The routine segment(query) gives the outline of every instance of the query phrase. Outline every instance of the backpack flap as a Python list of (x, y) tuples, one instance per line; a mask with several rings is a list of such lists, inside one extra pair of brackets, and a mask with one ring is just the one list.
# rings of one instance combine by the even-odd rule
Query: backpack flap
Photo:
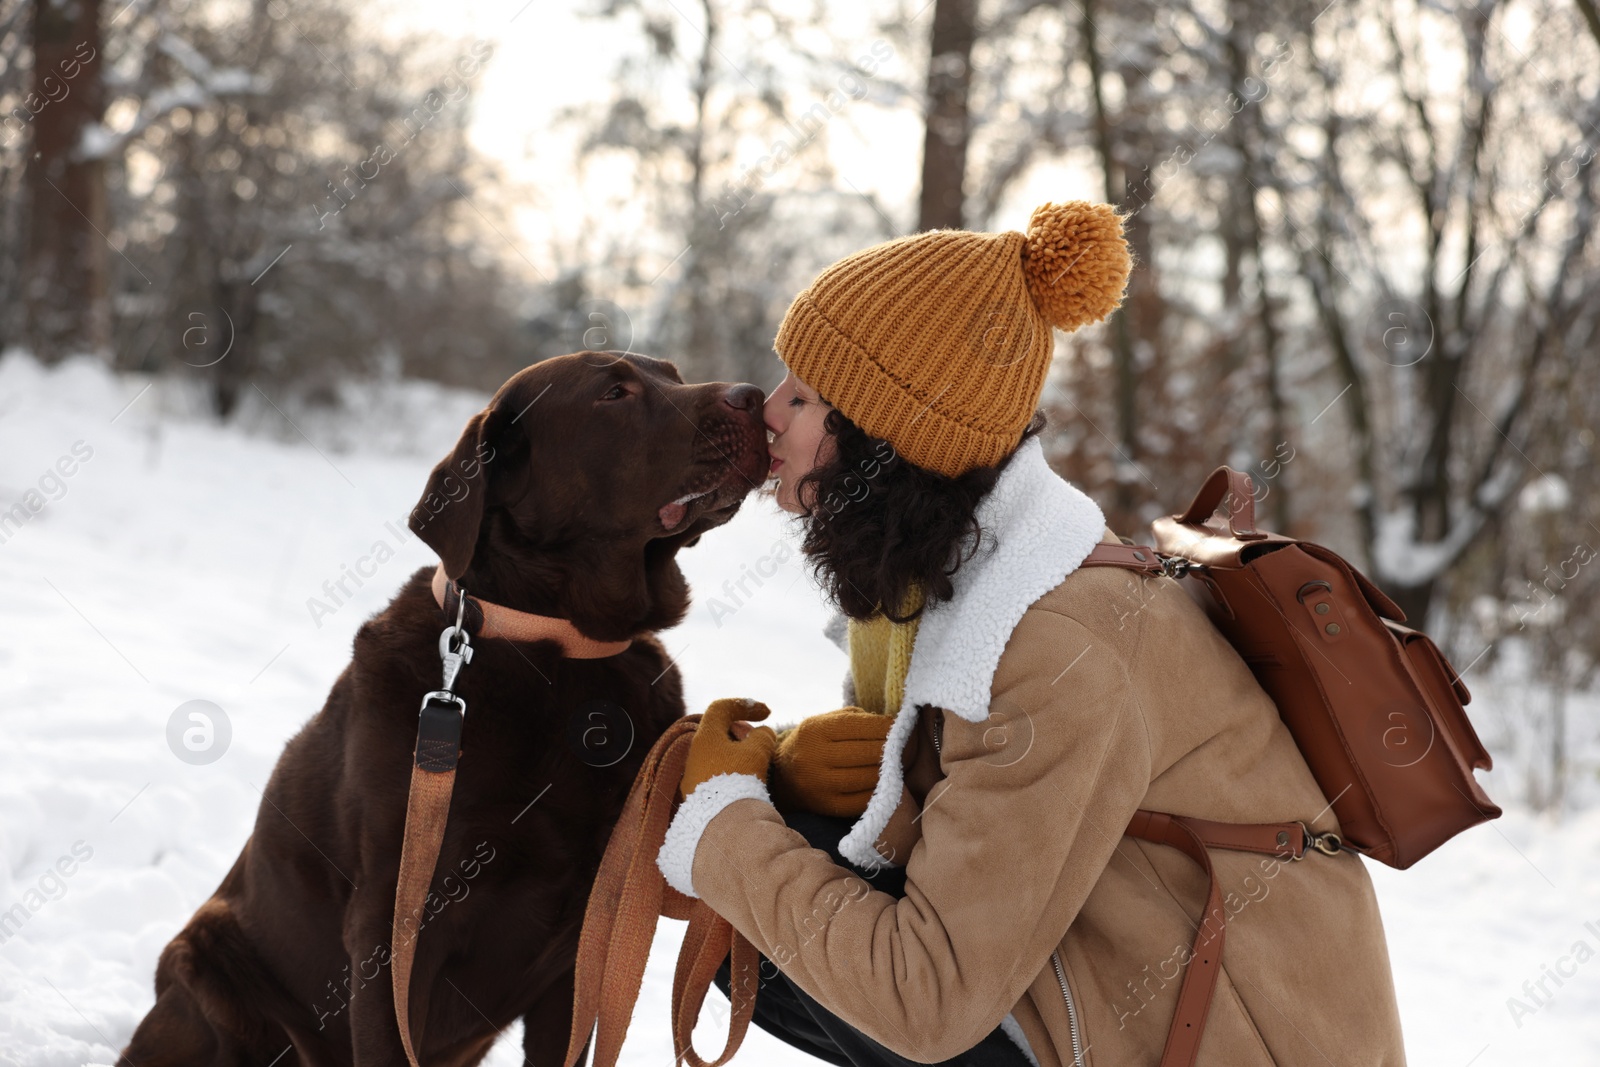
[[(1470, 702), (1470, 694), (1441, 651), (1427, 635), (1396, 623), (1385, 621), (1394, 636), (1421, 691), (1434, 710), (1440, 738), (1466, 773), (1464, 779), (1472, 788), (1478, 785), (1470, 770), (1492, 770), (1492, 758), (1479, 739), (1464, 709), (1465, 704)], [(1478, 787), (1469, 791), (1474, 803), (1499, 813), (1498, 809)]]

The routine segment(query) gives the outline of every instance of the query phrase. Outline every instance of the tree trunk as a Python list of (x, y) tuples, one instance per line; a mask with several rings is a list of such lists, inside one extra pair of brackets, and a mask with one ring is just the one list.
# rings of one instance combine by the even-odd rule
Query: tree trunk
[(704, 40), (692, 86), (695, 102), (695, 118), (687, 152), (689, 171), (689, 225), (684, 229), (686, 243), (681, 287), (687, 302), (686, 314), (685, 347), (682, 357), (687, 372), (713, 379), (736, 380), (727, 370), (728, 355), (718, 343), (715, 309), (708, 299), (710, 265), (721, 224), (711, 226), (705, 206), (707, 174), (705, 152), (709, 121), (708, 104), (716, 55), (716, 39), (719, 31), (718, 12), (711, 0), (701, 0), (705, 21)]
[[(1235, 0), (1230, 7), (1231, 28), (1227, 40), (1231, 90), (1241, 102), (1239, 119), (1229, 130), (1239, 157), (1242, 181), (1233, 184), (1235, 218), (1224, 224), (1229, 240), (1229, 274), (1224, 284), (1225, 303), (1243, 317), (1242, 262), (1247, 255), (1253, 262), (1258, 304), (1256, 311), (1263, 363), (1262, 387), (1267, 410), (1268, 435), (1267, 448), (1256, 468), (1269, 479), (1270, 513), (1258, 517), (1278, 533), (1291, 531), (1290, 485), (1293, 476), (1284, 474), (1285, 447), (1290, 448), (1289, 457), (1296, 455), (1288, 439), (1288, 401), (1283, 388), (1280, 343), (1281, 332), (1269, 286), (1265, 240), (1257, 196), (1261, 193), (1257, 179), (1262, 138), (1260, 103), (1264, 96), (1253, 96), (1250, 91), (1249, 44), (1255, 33), (1253, 6), (1245, 0)], [(1249, 358), (1243, 341), (1229, 353), (1237, 360)], [(1241, 339), (1249, 331), (1240, 327)]]
[[(1558, 812), (1564, 802), (1568, 775), (1566, 710), (1567, 706), (1566, 691), (1563, 679), (1556, 678), (1551, 686), (1550, 701), (1550, 720), (1549, 783), (1546, 810)], [(1558, 663), (1558, 670), (1565, 669)]]
[[(1114, 495), (1108, 521), (1114, 530), (1135, 529), (1141, 525), (1136, 506), (1140, 477), (1139, 415), (1138, 400), (1139, 377), (1131, 318), (1137, 305), (1144, 304), (1155, 310), (1160, 301), (1149, 272), (1149, 229), (1141, 206), (1130, 213), (1125, 230), (1128, 243), (1140, 267), (1130, 278), (1124, 309), (1111, 320), (1115, 386), (1117, 473)], [(1105, 201), (1122, 206), (1125, 211), (1134, 197), (1126, 170), (1117, 158), (1112, 135), (1112, 125), (1102, 93), (1103, 64), (1096, 37), (1096, 12), (1094, 0), (1082, 0), (1081, 32), (1090, 76), (1097, 150), (1102, 159)]]
[(253, 377), (256, 365), (254, 346), (248, 342), (255, 336), (257, 325), (257, 291), (246, 279), (229, 280), (215, 283), (215, 310), (221, 316), (214, 329), (208, 357), (219, 361), (212, 367), (214, 412), (221, 419), (227, 419), (233, 414)]
[(26, 247), (24, 295), (28, 341), (38, 357), (50, 363), (78, 351), (110, 356), (111, 326), (107, 283), (106, 200), (102, 161), (80, 152), (85, 128), (99, 122), (105, 105), (101, 75), (100, 0), (34, 0), (32, 33), (34, 58), (31, 90), (24, 107), (31, 113), (32, 143), (25, 180), (30, 206)]
[(964, 227), (964, 183), (971, 128), (969, 111), (970, 61), (976, 34), (976, 0), (935, 0), (927, 81), (925, 134), (918, 230)]

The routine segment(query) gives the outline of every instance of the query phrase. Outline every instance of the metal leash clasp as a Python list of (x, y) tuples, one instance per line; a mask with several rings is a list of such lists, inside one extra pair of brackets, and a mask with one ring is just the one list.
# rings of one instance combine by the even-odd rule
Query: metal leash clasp
[[(470, 644), (470, 636), (463, 626), (466, 597), (464, 589), (458, 589), (458, 612), (455, 624), (442, 630), (439, 641), (439, 652), (443, 667), (442, 687), (444, 691), (453, 693), (455, 682), (462, 666), (471, 662), (473, 650)], [(458, 639), (460, 644), (453, 644)]]
[(442, 688), (425, 694), (419, 713), (418, 741), (414, 756), (418, 769), (433, 772), (454, 771), (459, 755), (459, 744), (467, 703), (453, 691), (461, 668), (471, 661), (473, 651), (468, 632), (464, 629), (465, 591), (458, 588), (458, 611), (455, 623), (442, 631), (439, 640), (439, 651), (442, 664)]

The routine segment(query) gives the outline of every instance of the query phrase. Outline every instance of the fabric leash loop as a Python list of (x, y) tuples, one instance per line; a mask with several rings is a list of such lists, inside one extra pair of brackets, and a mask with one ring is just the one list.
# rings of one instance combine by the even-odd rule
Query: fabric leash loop
[(462, 624), (465, 600), (463, 595), (455, 624), (443, 630), (439, 640), (442, 688), (425, 694), (420, 708), (391, 929), (391, 962), (394, 1009), (403, 1047), (410, 1067), (418, 1067), (410, 1018), (410, 983), (426, 899), (442, 847), (461, 749), (466, 701), (453, 691), (460, 671), (472, 658), (471, 638)]
[[(677, 803), (676, 794), (699, 715), (677, 719), (653, 746), (635, 780), (605, 852), (589, 898), (579, 943), (572, 1021), (564, 1067), (577, 1067), (593, 1042), (593, 1067), (615, 1067), (642, 983), (644, 969), (659, 916), (689, 921), (674, 977), (672, 1024), (676, 1063), (697, 1067), (720, 1067), (731, 1059), (741, 1044), (754, 1011), (756, 948), (703, 902), (687, 897), (666, 885), (655, 861)], [(728, 1039), (720, 1056), (708, 1064), (694, 1051), (691, 1035), (708, 989), (722, 960), (731, 955), (734, 994)]]

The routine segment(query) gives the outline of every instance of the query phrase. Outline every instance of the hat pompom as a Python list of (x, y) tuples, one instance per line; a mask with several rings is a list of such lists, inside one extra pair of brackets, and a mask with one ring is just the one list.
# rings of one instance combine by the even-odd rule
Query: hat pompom
[(1031, 216), (1022, 253), (1024, 277), (1033, 302), (1052, 325), (1068, 332), (1103, 319), (1120, 306), (1133, 261), (1123, 234), (1124, 219), (1111, 205), (1076, 200), (1059, 204), (1047, 203), (1035, 209)]

